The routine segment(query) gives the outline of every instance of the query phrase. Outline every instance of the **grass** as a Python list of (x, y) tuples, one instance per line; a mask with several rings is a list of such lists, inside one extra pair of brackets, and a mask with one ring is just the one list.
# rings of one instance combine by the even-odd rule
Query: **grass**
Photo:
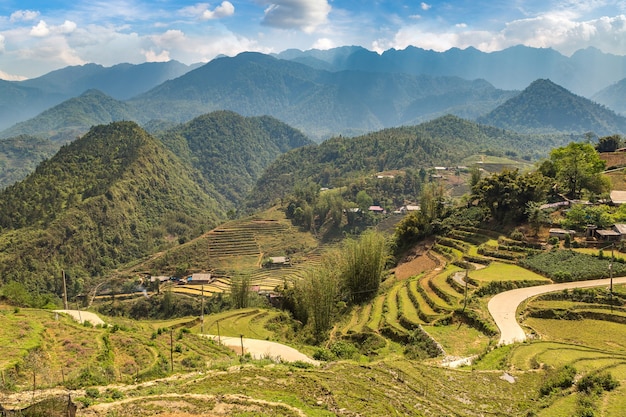
[(543, 281), (550, 284), (550, 280), (540, 275), (516, 265), (498, 262), (493, 262), (487, 267), (479, 270), (469, 271), (469, 277), (481, 282), (504, 281), (517, 281), (521, 280), (536, 281)]
[(424, 330), (442, 345), (447, 354), (460, 357), (466, 357), (479, 354), (485, 351), (490, 342), (489, 338), (477, 330), (464, 324), (453, 324), (445, 326), (423, 326)]
[(595, 320), (555, 320), (549, 319), (527, 318), (524, 324), (530, 327), (538, 333), (544, 340), (557, 341), (571, 344), (582, 345), (603, 350), (609, 350), (615, 352), (620, 352), (626, 355), (626, 325), (611, 322)]
[(371, 310), (369, 319), (366, 325), (367, 328), (373, 331), (377, 331), (380, 326), (383, 314), (383, 309), (385, 301), (385, 295), (381, 294), (374, 299)]

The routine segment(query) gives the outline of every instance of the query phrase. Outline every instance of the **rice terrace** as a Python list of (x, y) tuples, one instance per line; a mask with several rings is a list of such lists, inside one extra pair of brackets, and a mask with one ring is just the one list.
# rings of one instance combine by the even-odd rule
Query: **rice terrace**
[[(308, 0), (196, 3), (135, 0), (121, 3), (47, 2), (19, 11), (14, 1), (0, 4), (0, 417), (331, 417), (624, 417), (626, 413), (626, 59), (623, 2), (534, 2), (532, 7), (477, 7), (467, 2), (359, 2)], [(348, 39), (354, 46), (333, 46)]]

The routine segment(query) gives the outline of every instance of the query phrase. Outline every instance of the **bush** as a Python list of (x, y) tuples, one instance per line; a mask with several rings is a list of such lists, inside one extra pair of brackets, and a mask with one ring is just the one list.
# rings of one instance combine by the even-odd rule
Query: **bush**
[(540, 387), (539, 392), (541, 396), (546, 396), (561, 389), (561, 390), (569, 388), (573, 385), (576, 373), (576, 369), (570, 365), (566, 365), (554, 371), (553, 370), (546, 380)]
[(339, 359), (351, 359), (355, 357), (358, 353), (357, 349), (354, 345), (350, 343), (345, 341), (339, 340), (331, 345), (330, 348), (331, 352)]
[(588, 374), (582, 377), (577, 384), (577, 390), (580, 392), (584, 392), (589, 394), (593, 393), (600, 394), (604, 391), (611, 391), (619, 386), (619, 382), (608, 372), (601, 372), (601, 373), (593, 375)]
[(90, 387), (85, 390), (85, 392), (87, 397), (92, 398), (98, 398), (100, 395), (100, 393), (98, 389), (93, 387)]
[(337, 358), (335, 356), (329, 349), (326, 348), (318, 348), (313, 354), (313, 358), (317, 360), (324, 361), (331, 361)]

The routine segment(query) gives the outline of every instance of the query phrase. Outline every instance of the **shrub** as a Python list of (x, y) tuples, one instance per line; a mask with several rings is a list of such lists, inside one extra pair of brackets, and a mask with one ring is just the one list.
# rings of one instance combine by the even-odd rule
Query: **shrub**
[(94, 387), (90, 387), (85, 390), (85, 392), (87, 397), (92, 398), (98, 398), (100, 395), (100, 393), (98, 389)]
[(355, 357), (358, 353), (357, 349), (354, 345), (350, 343), (345, 341), (339, 340), (331, 345), (330, 348), (331, 352), (339, 359), (351, 359)]
[(551, 373), (541, 386), (539, 390), (541, 396), (546, 396), (559, 390), (570, 388), (573, 384), (576, 373), (576, 369), (570, 365), (565, 365), (563, 367), (553, 371)]
[(334, 355), (329, 349), (325, 348), (318, 348), (313, 354), (313, 358), (317, 360), (324, 361), (331, 361), (335, 359), (336, 359)]
[(608, 372), (603, 372), (593, 375), (587, 374), (580, 379), (577, 384), (577, 390), (580, 392), (601, 394), (604, 391), (611, 391), (619, 386), (619, 382)]

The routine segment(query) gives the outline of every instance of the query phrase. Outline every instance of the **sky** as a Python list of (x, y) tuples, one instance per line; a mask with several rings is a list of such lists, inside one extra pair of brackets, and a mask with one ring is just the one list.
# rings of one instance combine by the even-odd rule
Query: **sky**
[(326, 49), (347, 45), (357, 45), (381, 53), (389, 48), (402, 49), (411, 46), (440, 51), (471, 46), (488, 53), (521, 44), (541, 48), (552, 48), (567, 56), (580, 49), (594, 47), (606, 53), (626, 56), (626, 0), (458, 0), (438, 1), (380, 0), (376, 1), (338, 0), (221, 0), (206, 2), (171, 0), (0, 0), (0, 79), (17, 80), (36, 77), (62, 67), (92, 63), (108, 66), (126, 62), (134, 64), (175, 60), (188, 64), (207, 62), (219, 55), (233, 56), (244, 51), (275, 53), (288, 49)]

